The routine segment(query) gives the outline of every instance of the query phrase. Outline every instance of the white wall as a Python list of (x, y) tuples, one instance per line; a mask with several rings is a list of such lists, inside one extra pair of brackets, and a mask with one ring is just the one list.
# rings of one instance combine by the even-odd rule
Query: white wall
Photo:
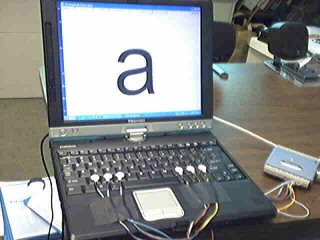
[(42, 97), (38, 73), (39, 66), (43, 64), (43, 56), (41, 31), (40, 6), (39, 0), (0, 0), (0, 98), (13, 98), (36, 97)]

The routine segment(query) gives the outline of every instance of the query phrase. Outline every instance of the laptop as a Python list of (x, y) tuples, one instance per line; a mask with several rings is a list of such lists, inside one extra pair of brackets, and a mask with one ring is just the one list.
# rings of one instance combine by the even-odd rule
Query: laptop
[(185, 233), (190, 223), (204, 209), (204, 205), (219, 203), (219, 212), (211, 224), (254, 219), (268, 219), (276, 215), (275, 208), (212, 133), (213, 101), (212, 52), (212, 3), (208, 0), (158, 0), (124, 1), (97, 0), (91, 1), (41, 0), (42, 24), (47, 88), (50, 144), (53, 166), (68, 236), (72, 239), (97, 239), (123, 236), (128, 234), (119, 221), (126, 223), (133, 233), (138, 230), (126, 220), (131, 219), (144, 223), (168, 233), (177, 232)]

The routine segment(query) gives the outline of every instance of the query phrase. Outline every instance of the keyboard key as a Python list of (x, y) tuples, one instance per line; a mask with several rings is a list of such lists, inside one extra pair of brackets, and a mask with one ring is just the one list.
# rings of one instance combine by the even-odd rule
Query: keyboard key
[(89, 161), (93, 162), (100, 161), (101, 160), (101, 156), (99, 155), (94, 155), (89, 157)]
[(118, 161), (126, 159), (125, 158), (125, 157), (123, 153), (117, 153), (113, 154), (113, 156), (114, 160)]
[(127, 181), (139, 180), (138, 179), (138, 178), (136, 174), (134, 173), (130, 173), (126, 174), (126, 177), (125, 177)]
[(66, 151), (57, 151), (58, 156), (60, 157), (64, 157), (68, 155), (68, 152)]
[(97, 169), (98, 169), (98, 167), (97, 163), (93, 162), (89, 162), (84, 164), (86, 169), (88, 170)]
[(146, 164), (142, 164), (144, 165), (139, 166), (140, 170), (143, 172), (151, 171), (152, 170), (150, 166)]
[(144, 180), (132, 181), (123, 182), (123, 187), (126, 189), (145, 188), (152, 187), (156, 187), (169, 185), (178, 184), (180, 183), (176, 177), (171, 177), (173, 178), (166, 178), (148, 179)]
[(229, 169), (235, 167), (237, 167), (232, 163), (230, 163), (226, 165), (228, 169), (229, 167)]
[(84, 178), (92, 176), (91, 175), (89, 171), (87, 170), (80, 170), (82, 171), (78, 171), (79, 177)]
[(116, 148), (116, 152), (121, 153), (125, 151), (125, 149), (123, 148)]
[(102, 170), (103, 174), (108, 173), (113, 173), (111, 174), (115, 173), (114, 169), (110, 167), (103, 167)]
[(229, 181), (234, 179), (233, 178), (231, 175), (226, 175), (224, 176), (225, 180)]
[(170, 156), (170, 153), (166, 150), (160, 150), (158, 153), (160, 157), (165, 157)]
[(147, 152), (143, 151), (139, 151), (141, 152), (137, 152), (136, 154), (139, 159), (144, 159), (148, 158), (148, 156)]
[(101, 157), (103, 161), (113, 161), (114, 159), (112, 154), (103, 154)]
[(128, 173), (128, 168), (126, 167), (121, 166), (114, 168), (114, 171), (117, 172), (121, 172)]
[(63, 172), (64, 179), (66, 180), (77, 177), (76, 173), (73, 171), (65, 171), (67, 172)]
[(128, 160), (126, 159), (121, 161), (123, 166), (127, 167), (134, 166), (135, 165), (133, 160)]
[(98, 168), (94, 169), (90, 169), (89, 172), (90, 170), (90, 175), (96, 174), (100, 176), (104, 175), (103, 174), (102, 170), (100, 169), (96, 169)]
[(181, 152), (177, 149), (171, 149), (167, 152), (169, 152), (171, 156), (179, 155), (180, 153)]
[(97, 149), (89, 149), (88, 152), (90, 154), (94, 154), (98, 153)]
[(83, 193), (82, 188), (81, 186), (75, 186), (73, 187), (68, 187), (67, 190), (67, 194), (70, 195), (81, 194)]
[(116, 150), (112, 148), (108, 148), (106, 149), (108, 153), (116, 153)]
[(209, 171), (218, 171), (219, 170), (219, 166), (218, 165), (210, 164), (209, 167)]
[(126, 153), (125, 156), (126, 159), (128, 160), (137, 159), (137, 157), (135, 153), (131, 152), (130, 153)]
[(230, 167), (229, 171), (234, 174), (235, 173), (239, 172), (239, 169), (235, 167), (231, 168)]
[(224, 180), (224, 178), (222, 174), (217, 172), (215, 173), (213, 173), (211, 174), (214, 179), (218, 182), (220, 182)]
[(150, 172), (149, 173), (150, 177), (153, 179), (163, 178), (162, 177), (162, 176), (160, 172), (161, 171), (152, 171)]
[(79, 149), (79, 153), (82, 155), (88, 154), (88, 150), (81, 149), (80, 151)]
[(164, 169), (160, 171), (162, 172), (161, 173), (164, 178), (173, 177), (174, 177), (174, 175), (171, 170), (168, 170)]
[(93, 184), (92, 185), (88, 185), (82, 186), (82, 189), (84, 193), (92, 193), (96, 192), (96, 190)]
[(146, 172), (138, 172), (137, 175), (140, 180), (150, 179), (149, 173), (148, 175)]
[(110, 185), (110, 189), (113, 191), (121, 189), (120, 188), (120, 184), (122, 183), (118, 182), (111, 182)]
[(100, 169), (107, 165), (107, 162), (106, 164), (102, 161), (97, 161), (96, 163), (99, 169)]
[(106, 149), (98, 149), (98, 153), (106, 153), (107, 152)]
[(133, 150), (133, 148), (131, 147), (125, 147), (124, 150), (125, 148), (125, 152), (132, 152)]
[(140, 170), (138, 166), (130, 166), (128, 167), (127, 168), (129, 173), (136, 173), (140, 172)]
[(64, 165), (63, 168), (63, 172), (73, 171), (72, 165)]
[(75, 163), (77, 164), (73, 164), (72, 167), (73, 171), (80, 171), (85, 170), (85, 164), (83, 163)]
[(149, 158), (158, 157), (159, 157), (158, 152), (156, 151), (148, 151), (147, 154)]
[(79, 178), (69, 178), (71, 179), (67, 179), (66, 182), (66, 187), (71, 187), (84, 185), (85, 183), (85, 179)]
[(240, 180), (245, 179), (244, 175), (240, 173), (237, 173), (234, 175), (235, 179)]
[(118, 167), (122, 167), (122, 165), (121, 161), (116, 161), (114, 160), (110, 162), (111, 167), (115, 168)]
[(156, 163), (151, 165), (150, 165), (153, 171), (158, 171), (163, 169), (163, 166)]
[(79, 151), (75, 150), (71, 150), (73, 151), (70, 151), (70, 155), (72, 156), (76, 156), (79, 155)]
[(68, 160), (69, 164), (73, 164), (77, 163), (77, 158), (79, 157), (68, 157)]

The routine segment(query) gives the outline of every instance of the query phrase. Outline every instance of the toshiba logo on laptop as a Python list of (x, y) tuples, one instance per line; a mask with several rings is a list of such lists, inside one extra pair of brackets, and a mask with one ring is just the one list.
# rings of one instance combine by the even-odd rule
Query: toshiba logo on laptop
[(128, 119), (128, 123), (144, 123), (145, 121), (145, 119)]

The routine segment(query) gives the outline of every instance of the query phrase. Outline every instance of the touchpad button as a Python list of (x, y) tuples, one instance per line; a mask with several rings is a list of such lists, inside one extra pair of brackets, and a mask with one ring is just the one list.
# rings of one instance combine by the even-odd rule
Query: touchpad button
[(139, 190), (132, 193), (142, 216), (146, 221), (153, 221), (162, 219), (179, 218), (184, 216), (184, 211), (178, 201), (173, 192), (170, 188), (163, 188), (159, 189)]

